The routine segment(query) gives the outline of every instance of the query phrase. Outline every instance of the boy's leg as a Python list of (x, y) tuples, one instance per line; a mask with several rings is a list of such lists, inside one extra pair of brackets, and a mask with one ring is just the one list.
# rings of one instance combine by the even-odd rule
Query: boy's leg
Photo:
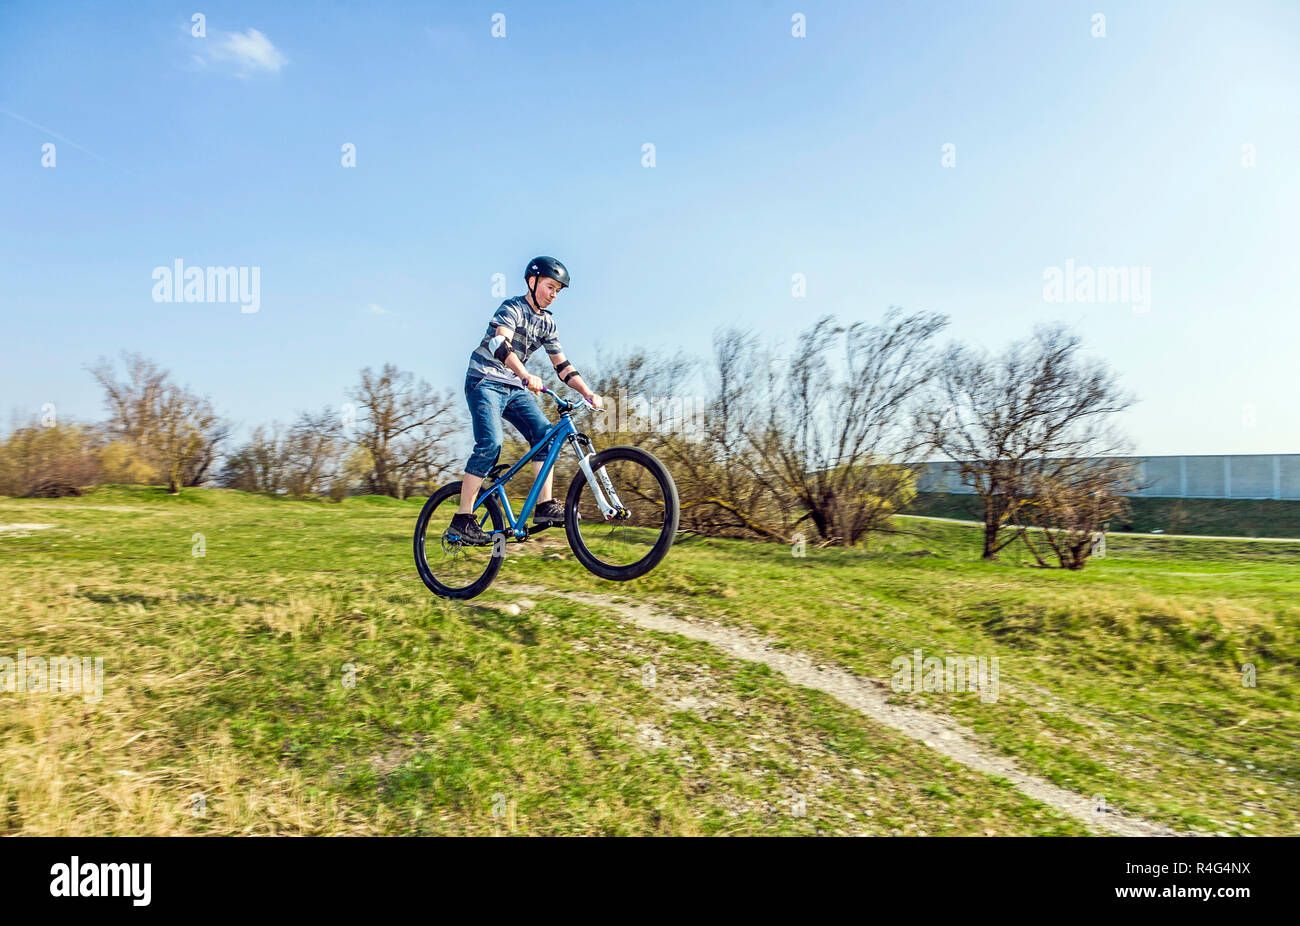
[[(551, 499), (553, 494), (552, 484), (554, 469), (547, 473), (546, 479), (539, 493), (538, 499), (538, 503), (544, 502)], [(540, 473), (543, 465), (543, 461), (536, 461), (533, 463), (534, 477), (534, 482)]]
[(465, 390), (475, 441), (474, 449), (467, 464), (463, 479), (458, 513), (467, 514), (471, 512), (479, 490), (490, 469), (495, 466), (501, 452), (500, 404), (502, 396), (498, 388), (484, 380), (471, 381), (467, 378)]
[[(502, 411), (502, 417), (516, 428), (530, 447), (543, 437), (551, 424), (535, 400), (523, 390), (519, 390), (508, 398)], [(539, 504), (552, 498), (552, 487), (554, 470), (548, 473), (538, 497)], [(544, 458), (533, 461), (534, 481), (539, 474), (544, 463), (545, 447), (540, 452)]]
[(484, 477), (479, 477), (466, 472), (462, 478), (462, 486), (458, 513), (470, 514), (472, 510), (473, 503), (484, 480)]

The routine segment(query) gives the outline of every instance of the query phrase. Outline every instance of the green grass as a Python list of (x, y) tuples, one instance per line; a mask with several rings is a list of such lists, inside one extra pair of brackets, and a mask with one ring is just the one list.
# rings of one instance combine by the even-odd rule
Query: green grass
[[(860, 674), (888, 681), (891, 660), (921, 647), (927, 655), (997, 655), (1001, 664), (999, 698), (988, 704), (973, 693), (898, 694), (897, 698), (953, 715), (1042, 778), (1184, 829), (1264, 834), (1296, 832), (1297, 579), (1300, 545), (1111, 537), (1109, 558), (1074, 574), (977, 560), (977, 535), (962, 525), (899, 518), (910, 533), (883, 538), (867, 550), (809, 550), (801, 559), (780, 545), (684, 539), (655, 573), (622, 586), (598, 581), (572, 560), (511, 555), (494, 589), (474, 604), (430, 597), (411, 565), (410, 533), (422, 500), (350, 499), (341, 505), (270, 498), (229, 491), (105, 487), (76, 500), (0, 500), (0, 524), (44, 523), (52, 529), (0, 534), (0, 654), (103, 656), (107, 676), (102, 701), (71, 694), (0, 693), (0, 831), (13, 833), (592, 834), (1081, 834), (1085, 828), (999, 782), (963, 768), (824, 696), (699, 643), (628, 627), (606, 611), (547, 595), (518, 617), (483, 606), (518, 599), (502, 589), (512, 581), (616, 595), (759, 632)], [(1257, 667), (1257, 687), (1240, 685), (1245, 661)]]
[[(909, 534), (887, 538), (870, 550), (810, 550), (802, 560), (783, 548), (716, 540), (699, 541), (674, 550), (675, 568), (648, 577), (637, 596), (767, 634), (868, 677), (890, 679), (892, 660), (920, 648), (926, 656), (997, 656), (1000, 661), (1000, 697), (988, 704), (973, 693), (905, 693), (900, 700), (949, 713), (1019, 760), (1025, 768), (1066, 788), (1180, 828), (1213, 832), (1294, 833), (1300, 823), (1296, 755), (1300, 611), (1299, 544), (1111, 537), (1108, 556), (1078, 573), (1032, 568), (1014, 548), (1000, 563), (980, 562), (975, 528), (900, 517)], [(1243, 665), (1254, 666), (1256, 686), (1243, 686)]]

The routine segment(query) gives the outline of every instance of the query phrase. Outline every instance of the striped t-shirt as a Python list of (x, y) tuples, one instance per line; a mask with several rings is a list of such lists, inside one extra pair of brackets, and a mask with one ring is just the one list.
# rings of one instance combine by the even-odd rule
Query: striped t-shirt
[(503, 302), (489, 322), (485, 335), (470, 357), (468, 374), (522, 388), (523, 382), (501, 362), (497, 360), (488, 346), (499, 325), (512, 329), (511, 347), (522, 363), (526, 363), (531, 353), (541, 345), (550, 356), (563, 353), (557, 334), (557, 328), (551, 312), (544, 309), (536, 312), (529, 303), (525, 294)]

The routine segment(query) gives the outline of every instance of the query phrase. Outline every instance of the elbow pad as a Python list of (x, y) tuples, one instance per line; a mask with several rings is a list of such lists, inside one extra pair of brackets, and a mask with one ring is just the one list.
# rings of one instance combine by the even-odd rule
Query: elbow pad
[(498, 361), (505, 362), (506, 357), (511, 353), (511, 347), (509, 341), (503, 336), (497, 335), (489, 340), (488, 349)]

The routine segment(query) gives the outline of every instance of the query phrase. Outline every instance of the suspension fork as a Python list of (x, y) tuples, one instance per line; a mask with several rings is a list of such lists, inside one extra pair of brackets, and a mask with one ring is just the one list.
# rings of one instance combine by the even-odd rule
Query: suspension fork
[(569, 436), (570, 443), (578, 457), (579, 466), (585, 476), (605, 520), (626, 516), (626, 509), (618, 497), (611, 480), (603, 466), (593, 472), (589, 459), (594, 455), (594, 449), (589, 438), (584, 433)]

